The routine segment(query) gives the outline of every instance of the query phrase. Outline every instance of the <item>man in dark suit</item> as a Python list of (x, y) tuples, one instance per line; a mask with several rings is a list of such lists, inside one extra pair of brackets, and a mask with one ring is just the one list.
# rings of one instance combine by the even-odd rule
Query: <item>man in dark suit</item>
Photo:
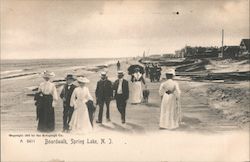
[(64, 132), (69, 130), (69, 123), (71, 119), (74, 109), (74, 108), (70, 106), (70, 100), (73, 92), (76, 87), (73, 83), (74, 81), (75, 80), (73, 75), (72, 74), (68, 74), (65, 79), (66, 79), (66, 83), (63, 88), (61, 92), (60, 97), (63, 101), (63, 109), (64, 107), (63, 114), (63, 130)]
[(108, 80), (106, 72), (102, 72), (101, 74), (101, 78), (97, 83), (96, 91), (95, 92), (97, 103), (99, 105), (99, 109), (98, 120), (97, 119), (96, 123), (102, 123), (103, 109), (105, 103), (107, 108), (106, 113), (106, 117), (107, 121), (110, 121), (110, 113), (109, 108), (110, 102), (113, 97), (112, 82), (109, 80)]
[(118, 110), (120, 112), (121, 116), (122, 123), (125, 124), (126, 108), (127, 101), (129, 97), (129, 90), (128, 81), (123, 78), (124, 74), (122, 71), (118, 71), (118, 78), (115, 82), (113, 88), (113, 89), (115, 92), (115, 97)]

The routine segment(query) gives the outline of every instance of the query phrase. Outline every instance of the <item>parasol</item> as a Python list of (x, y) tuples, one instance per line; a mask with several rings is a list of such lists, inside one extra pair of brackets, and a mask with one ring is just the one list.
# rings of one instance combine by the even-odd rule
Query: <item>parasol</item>
[(128, 72), (129, 75), (133, 74), (135, 69), (138, 68), (139, 68), (140, 73), (143, 74), (144, 74), (144, 70), (143, 66), (137, 64), (129, 66), (128, 71)]

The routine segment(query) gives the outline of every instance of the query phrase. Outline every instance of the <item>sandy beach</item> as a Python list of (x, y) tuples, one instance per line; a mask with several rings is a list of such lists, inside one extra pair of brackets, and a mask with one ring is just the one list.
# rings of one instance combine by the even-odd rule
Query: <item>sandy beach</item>
[[(197, 82), (186, 80), (180, 77), (176, 77), (179, 83), (182, 92), (181, 97), (181, 101), (183, 116), (183, 120), (184, 124), (177, 130), (180, 131), (191, 132), (195, 131), (208, 133), (226, 131), (241, 130), (238, 124), (223, 117), (220, 112), (215, 109), (211, 108), (211, 102), (209, 102), (209, 97), (206, 91), (211, 87), (218, 87), (218, 83)], [(3, 131), (36, 131), (37, 122), (35, 119), (35, 108), (32, 93), (32, 91), (42, 80), (38, 73), (34, 75), (1, 80), (1, 126)], [(150, 91), (149, 102), (148, 104), (143, 103), (138, 105), (134, 105), (128, 104), (127, 109), (127, 124), (125, 127), (121, 125), (120, 116), (118, 112), (114, 101), (111, 102), (111, 123), (104, 123), (104, 125), (95, 125), (95, 131), (100, 132), (105, 131), (135, 133), (144, 133), (158, 131), (158, 126), (160, 110), (160, 97), (158, 93), (160, 82), (155, 82), (151, 83), (147, 78), (146, 83)], [(103, 69), (100, 68), (95, 71), (91, 70), (83, 70), (79, 67), (65, 68), (54, 67), (50, 69), (56, 72), (56, 76), (53, 80), (63, 80), (66, 73), (72, 72), (72, 69), (76, 69), (74, 73), (86, 75), (91, 81), (88, 86), (93, 97), (97, 82), (100, 78), (100, 73)], [(56, 114), (56, 131), (59, 132), (62, 130), (62, 101), (60, 98), (55, 108)], [(103, 70), (108, 71), (108, 76), (110, 80), (114, 82), (117, 78), (116, 73), (116, 67), (114, 64)], [(138, 64), (137, 60), (131, 60), (128, 62), (122, 62), (122, 70), (126, 72), (129, 65), (134, 64)], [(61, 92), (63, 82), (56, 82), (58, 94)], [(125, 78), (130, 81), (130, 76), (126, 74)], [(230, 85), (235, 86), (235, 83)], [(96, 113), (98, 113), (98, 107)]]
[[(174, 160), (187, 159), (193, 160), (194, 158), (200, 160), (204, 158), (201, 154), (212, 157), (209, 160), (214, 160), (218, 152), (229, 153), (235, 153), (231, 156), (226, 158), (221, 156), (222, 160), (231, 159), (229, 160), (242, 159), (247, 159), (248, 155), (244, 152), (236, 151), (233, 147), (228, 150), (222, 149), (230, 146), (234, 140), (242, 139), (236, 143), (243, 148), (248, 150), (248, 136), (247, 129), (243, 129), (235, 122), (224, 117), (220, 111), (212, 108), (207, 91), (209, 87), (218, 86), (219, 83), (196, 82), (185, 78), (175, 76), (178, 81), (182, 92), (181, 97), (181, 101), (183, 117), (183, 123), (180, 128), (173, 131), (159, 130), (160, 102), (161, 102), (158, 90), (161, 82), (155, 82), (151, 83), (147, 78), (146, 83), (150, 91), (149, 102), (148, 104), (131, 105), (129, 102), (127, 106), (126, 125), (121, 124), (120, 115), (116, 107), (115, 101), (112, 101), (110, 109), (111, 117), (111, 122), (104, 121), (103, 125), (94, 124), (94, 128), (93, 133), (86, 135), (76, 135), (68, 133), (62, 133), (62, 117), (63, 113), (62, 100), (60, 99), (55, 107), (56, 129), (51, 135), (60, 134), (63, 138), (70, 139), (95, 138), (93, 139), (106, 138), (111, 139), (115, 146), (90, 146), (83, 150), (81, 144), (74, 147), (81, 149), (81, 154), (89, 154), (85, 158), (91, 160), (117, 160), (123, 157), (127, 159), (135, 159), (128, 156), (129, 150), (132, 148), (139, 150), (129, 154), (138, 157), (139, 160), (161, 160), (166, 158)], [(37, 125), (35, 109), (32, 93), (32, 91), (42, 80), (38, 73), (36, 75), (6, 79), (1, 80), (1, 119), (2, 139), (7, 145), (2, 144), (2, 147), (14, 147), (18, 144), (6, 137), (10, 134), (21, 133), (32, 133), (39, 134), (36, 129)], [(56, 149), (57, 145), (45, 145), (41, 138), (35, 138), (37, 145), (18, 145), (25, 154), (31, 146), (36, 148), (37, 150), (33, 157), (27, 158), (32, 161), (35, 159), (39, 159), (43, 149), (51, 150)], [(84, 70), (77, 68), (76, 73), (84, 73), (91, 81), (88, 86), (93, 97), (96, 86), (96, 83), (99, 79), (102, 68), (96, 69), (96, 71), (90, 70)], [(44, 158), (48, 160), (57, 159), (78, 160), (79, 156), (70, 158), (67, 156), (60, 156), (71, 147), (64, 144), (58, 153), (47, 154)], [(112, 157), (111, 152), (106, 153), (103, 157), (98, 158), (94, 156), (94, 151), (90, 152), (89, 149), (95, 149), (95, 152), (106, 148), (114, 151), (117, 146), (123, 151), (117, 152), (117, 156)], [(72, 68), (63, 68), (54, 67), (50, 68), (57, 74), (54, 80), (62, 80), (67, 72), (72, 72)], [(108, 77), (112, 82), (117, 78), (116, 74), (117, 70), (114, 64), (104, 69), (108, 72)], [(138, 64), (138, 60), (122, 61), (122, 70), (127, 74), (127, 67), (132, 64)], [(60, 93), (63, 82), (56, 82), (58, 93)], [(216, 145), (216, 149), (208, 155), (206, 150)], [(16, 160), (16, 158), (6, 154), (5, 159), (9, 159)], [(177, 151), (171, 151), (172, 149), (177, 150), (182, 150), (182, 155), (180, 156)], [(129, 80), (131, 77), (126, 74), (125, 78)], [(94, 118), (97, 119), (98, 107)], [(163, 149), (167, 149), (161, 153), (158, 149)], [(196, 152), (197, 148), (201, 149), (200, 153)], [(189, 154), (188, 147), (193, 154)], [(205, 141), (212, 141), (209, 143), (203, 143)], [(145, 145), (145, 147), (139, 147), (139, 145)], [(150, 149), (154, 146), (154, 150)], [(235, 84), (230, 85), (235, 87)], [(106, 109), (104, 107), (104, 114)], [(142, 154), (146, 156), (139, 156)]]

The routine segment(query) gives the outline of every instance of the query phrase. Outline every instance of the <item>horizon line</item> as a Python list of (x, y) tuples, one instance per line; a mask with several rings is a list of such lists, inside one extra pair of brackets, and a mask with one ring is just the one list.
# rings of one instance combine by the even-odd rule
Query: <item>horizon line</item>
[[(36, 60), (34, 59), (40, 60), (44, 60), (55, 59), (59, 59), (63, 60), (68, 59), (119, 59), (134, 58), (131, 56), (127, 57), (91, 57), (93, 58), (89, 57), (85, 57), (87, 58), (82, 57), (70, 58), (64, 57), (66, 58), (0, 58), (0, 60), (33, 60), (31, 59)], [(137, 57), (139, 56), (135, 56), (133, 57)]]

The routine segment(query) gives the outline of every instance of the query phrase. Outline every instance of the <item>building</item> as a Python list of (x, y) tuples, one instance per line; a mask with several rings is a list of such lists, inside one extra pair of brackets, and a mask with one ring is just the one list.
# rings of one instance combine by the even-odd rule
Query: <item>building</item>
[(161, 54), (153, 54), (148, 57), (154, 58), (161, 57)]
[(207, 47), (205, 51), (204, 50), (204, 54), (203, 57), (207, 58), (218, 57), (219, 53), (219, 51), (218, 47)]
[(190, 46), (186, 46), (183, 50), (184, 52), (184, 56), (185, 58), (188, 57), (192, 58), (195, 57), (196, 49), (195, 48)]
[(176, 57), (179, 58), (183, 58), (184, 56), (184, 50), (176, 50), (175, 53)]
[(250, 52), (250, 48), (249, 50), (250, 46), (250, 39), (242, 39), (240, 45), (240, 50), (239, 55), (242, 56), (248, 56), (249, 58)]
[(163, 58), (175, 58), (177, 56), (175, 54), (169, 53), (167, 54), (162, 54)]
[(185, 56), (183, 57), (196, 58), (207, 58), (218, 57), (219, 51), (218, 47), (193, 47), (187, 46), (179, 52), (183, 55)]
[[(223, 49), (224, 49), (223, 52), (223, 58), (233, 58), (231, 59), (236, 58), (239, 56), (240, 49), (240, 46), (224, 46)], [(222, 48), (220, 48), (220, 51), (222, 51)]]

